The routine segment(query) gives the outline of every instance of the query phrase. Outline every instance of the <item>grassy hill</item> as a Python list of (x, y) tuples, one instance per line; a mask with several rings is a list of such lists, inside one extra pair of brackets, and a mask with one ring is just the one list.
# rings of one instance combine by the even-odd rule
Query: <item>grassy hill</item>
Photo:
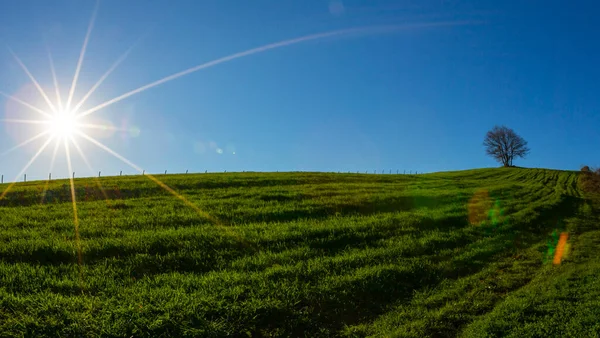
[[(179, 199), (147, 178), (139, 176), (100, 179), (101, 191), (95, 179), (76, 179), (78, 230), (76, 234), (68, 181), (34, 182), (15, 185), (0, 203), (0, 336), (112, 336), (117, 337), (232, 336), (397, 336), (401, 337), (492, 336), (535, 337), (560, 336), (583, 337), (600, 335), (600, 257), (595, 250), (600, 247), (599, 200), (580, 192), (577, 172), (535, 169), (501, 168), (419, 175), (374, 175), (306, 173), (162, 175), (158, 178), (181, 194)], [(569, 236), (558, 264), (553, 264), (561, 233)]]

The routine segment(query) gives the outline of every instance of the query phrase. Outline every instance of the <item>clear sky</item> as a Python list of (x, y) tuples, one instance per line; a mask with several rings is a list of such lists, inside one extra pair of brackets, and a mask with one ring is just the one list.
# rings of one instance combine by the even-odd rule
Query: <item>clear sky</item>
[[(496, 124), (506, 124), (530, 142), (531, 155), (515, 165), (577, 170), (582, 164), (600, 165), (599, 42), (600, 23), (595, 19), (600, 6), (592, 1), (452, 1), (436, 0), (246, 1), (190, 1), (106, 0), (100, 2), (72, 101), (79, 101), (120, 56), (135, 44), (130, 54), (105, 80), (82, 107), (80, 112), (164, 77), (219, 58), (276, 42), (340, 29), (371, 28), (275, 48), (214, 65), (141, 92), (87, 115), (87, 119), (127, 129), (112, 133), (94, 131), (89, 134), (148, 172), (249, 171), (404, 171), (427, 172), (497, 166), (485, 153), (482, 144), (485, 132)], [(56, 99), (46, 45), (52, 53), (62, 98), (66, 102), (95, 2), (90, 0), (19, 0), (0, 5), (0, 44), (8, 46), (18, 55), (54, 103)], [(48, 107), (8, 49), (0, 48), (0, 90), (49, 111)], [(79, 136), (75, 140), (87, 157), (95, 174), (135, 173), (133, 169)], [(10, 182), (47, 139), (41, 138), (0, 158), (0, 171)], [(44, 129), (39, 125), (2, 122), (1, 151), (8, 150)], [(41, 117), (25, 106), (1, 96), (0, 109), (5, 119), (28, 119)], [(31, 180), (47, 177), (54, 147), (52, 142), (26, 172)], [(52, 173), (56, 177), (67, 176), (65, 152), (61, 147)], [(82, 177), (92, 174), (72, 146), (73, 169)]]

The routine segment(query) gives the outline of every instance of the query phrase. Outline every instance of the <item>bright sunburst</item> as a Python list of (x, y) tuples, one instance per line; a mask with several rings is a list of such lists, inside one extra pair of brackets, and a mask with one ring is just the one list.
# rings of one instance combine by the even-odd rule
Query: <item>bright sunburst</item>
[(80, 127), (77, 122), (76, 115), (70, 111), (66, 110), (58, 110), (52, 117), (49, 121), (48, 126), (48, 130), (52, 136), (53, 136), (57, 139), (72, 139), (74, 135), (80, 131)]

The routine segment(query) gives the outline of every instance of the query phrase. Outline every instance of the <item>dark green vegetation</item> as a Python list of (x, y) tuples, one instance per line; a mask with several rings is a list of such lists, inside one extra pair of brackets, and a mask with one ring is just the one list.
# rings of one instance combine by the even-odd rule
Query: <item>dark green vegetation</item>
[[(144, 177), (102, 178), (108, 199), (95, 187), (95, 180), (76, 180), (80, 242), (74, 230), (73, 213), (66, 181), (51, 181), (48, 195), (41, 197), (44, 182), (15, 185), (0, 206), (0, 334), (8, 336), (170, 336), (398, 336), (402, 337), (487, 336), (537, 337), (558, 336), (586, 337), (600, 335), (600, 235), (598, 199), (579, 190), (579, 173), (536, 169), (504, 168), (421, 175), (370, 175), (293, 173), (271, 174), (242, 173), (162, 176), (158, 177), (208, 214), (209, 219)], [(559, 265), (553, 266), (554, 234), (568, 232), (568, 254)]]

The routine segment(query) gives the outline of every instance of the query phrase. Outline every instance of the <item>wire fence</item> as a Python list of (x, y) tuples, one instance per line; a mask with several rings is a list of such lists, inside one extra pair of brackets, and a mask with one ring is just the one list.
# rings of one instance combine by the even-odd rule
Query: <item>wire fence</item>
[[(348, 171), (326, 172), (320, 172), (323, 173), (352, 174), (399, 175), (415, 175), (424, 174), (424, 172), (401, 170), (397, 169), (395, 172), (391, 169), (379, 171), (376, 169), (372, 171), (367, 170), (363, 171)], [(0, 184), (18, 182), (27, 182), (27, 174), (23, 174), (23, 180), (20, 181), (18, 177), (13, 181), (4, 181), (4, 175), (0, 174)], [(72, 172), (71, 177), (55, 178), (57, 180), (73, 178), (92, 178), (95, 176), (85, 176), (77, 177), (76, 172)], [(116, 175), (112, 175), (102, 176), (102, 171), (98, 171), (98, 177), (112, 177), (123, 176), (123, 172), (122, 170)], [(173, 175), (180, 174), (200, 174), (203, 172), (194, 172), (190, 173), (188, 169), (184, 172), (174, 172)], [(211, 171), (205, 170), (204, 174), (224, 173), (228, 173), (227, 170), (221, 171)], [(125, 174), (125, 176), (129, 176), (146, 175), (146, 171), (144, 169), (141, 174)], [(48, 173), (48, 181), (53, 180), (52, 173)], [(242, 173), (257, 173), (257, 171), (242, 171)], [(158, 173), (164, 175), (169, 174), (167, 169), (163, 172)], [(311, 172), (309, 171), (287, 171), (291, 173), (296, 172)], [(241, 172), (230, 171), (229, 173), (239, 173)], [(32, 180), (35, 181), (39, 181), (42, 179)], [(281, 171), (275, 171), (278, 173)], [(151, 175), (157, 175), (156, 173)]]

